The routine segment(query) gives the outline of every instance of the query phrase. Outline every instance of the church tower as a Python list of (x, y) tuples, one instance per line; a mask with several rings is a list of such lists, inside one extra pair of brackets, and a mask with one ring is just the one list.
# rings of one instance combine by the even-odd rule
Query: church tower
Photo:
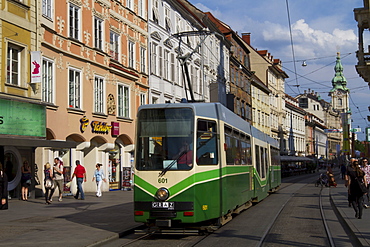
[[(349, 95), (350, 91), (347, 87), (347, 83), (346, 79), (343, 74), (343, 67), (341, 63), (340, 57), (340, 53), (338, 51), (337, 58), (335, 68), (335, 75), (332, 80), (332, 84), (333, 88), (329, 91), (329, 96), (331, 96), (331, 103), (333, 111), (339, 113), (337, 118), (331, 118), (330, 121), (334, 126), (341, 126), (343, 130), (342, 140), (344, 141), (341, 144), (342, 149), (341, 150), (343, 154), (350, 155), (350, 135), (349, 131), (350, 129), (349, 116), (351, 113), (349, 107)], [(332, 133), (328, 133), (328, 141), (333, 143), (329, 144), (334, 148), (335, 142), (340, 138), (340, 134)], [(338, 120), (342, 118), (342, 121)]]
[(332, 80), (332, 84), (333, 88), (329, 91), (329, 96), (331, 96), (331, 100), (332, 108), (337, 111), (340, 112), (345, 113), (349, 111), (349, 94), (350, 90), (347, 87), (347, 83), (346, 79), (343, 74), (343, 67), (341, 63), (340, 57), (340, 53), (338, 51), (336, 60), (336, 64), (334, 68), (335, 72), (335, 76)]

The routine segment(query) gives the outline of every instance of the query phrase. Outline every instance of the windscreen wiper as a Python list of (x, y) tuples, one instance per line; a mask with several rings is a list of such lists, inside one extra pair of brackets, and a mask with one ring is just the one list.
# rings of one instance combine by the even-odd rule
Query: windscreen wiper
[(165, 175), (168, 170), (170, 170), (173, 165), (177, 163), (177, 161), (185, 155), (188, 151), (184, 151), (178, 155), (180, 156), (175, 160), (174, 160), (165, 168), (160, 172), (162, 173), (159, 173), (159, 177), (161, 177)]

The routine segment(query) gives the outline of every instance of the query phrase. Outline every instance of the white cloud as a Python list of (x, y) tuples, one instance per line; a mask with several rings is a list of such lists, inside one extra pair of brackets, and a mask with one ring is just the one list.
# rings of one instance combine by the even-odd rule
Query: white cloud
[[(316, 29), (313, 29), (304, 19), (300, 19), (292, 25), (293, 42), (297, 56), (302, 57), (307, 57), (308, 55), (315, 56), (319, 56), (335, 54), (339, 49), (344, 52), (354, 52), (357, 48), (357, 37), (354, 32), (354, 30), (343, 30), (335, 28), (331, 33)], [(286, 41), (290, 41), (290, 33), (287, 27), (284, 27), (278, 24), (268, 23), (263, 31), (263, 37), (265, 41), (273, 41), (277, 42)]]
[(202, 11), (205, 12), (211, 12), (216, 18), (221, 19), (222, 19), (222, 15), (223, 16), (221, 12), (217, 9), (218, 10), (213, 10), (204, 5), (205, 4), (200, 3), (197, 3), (193, 5)]

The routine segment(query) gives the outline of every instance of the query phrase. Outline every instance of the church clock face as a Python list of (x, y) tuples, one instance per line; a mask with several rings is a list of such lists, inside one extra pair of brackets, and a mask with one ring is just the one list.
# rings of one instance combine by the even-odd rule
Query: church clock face
[(342, 92), (340, 91), (336, 91), (336, 95), (338, 96), (342, 96)]
[(107, 107), (108, 113), (109, 115), (113, 115), (115, 114), (116, 106), (114, 98), (115, 97), (111, 94), (109, 94), (107, 100)]

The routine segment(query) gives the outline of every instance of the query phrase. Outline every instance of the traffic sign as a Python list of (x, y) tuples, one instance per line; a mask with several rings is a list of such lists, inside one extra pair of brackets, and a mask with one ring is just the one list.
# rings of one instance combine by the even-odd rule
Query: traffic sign
[(352, 128), (354, 129), (350, 129), (350, 132), (354, 133), (361, 132), (361, 128)]

